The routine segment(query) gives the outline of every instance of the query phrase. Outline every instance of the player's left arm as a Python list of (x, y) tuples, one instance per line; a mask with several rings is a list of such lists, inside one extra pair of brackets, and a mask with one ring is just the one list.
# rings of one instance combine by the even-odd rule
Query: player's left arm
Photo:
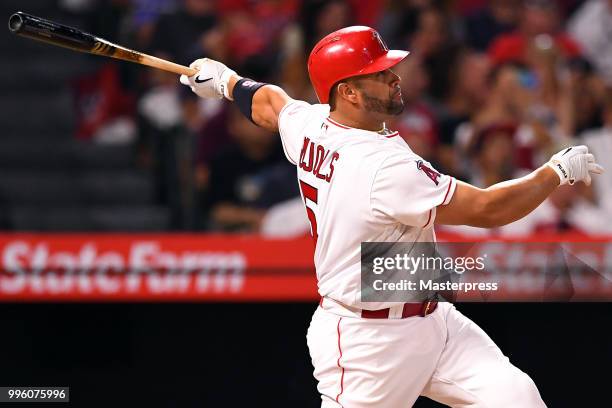
[(556, 173), (546, 166), (544, 166), (524, 177), (499, 183), (485, 189), (479, 188), (464, 182), (458, 181), (453, 196), (448, 204), (438, 206), (436, 210), (436, 224), (465, 225), (484, 228), (489, 228), (502, 226), (524, 217), (536, 208), (559, 186), (559, 179)]
[(447, 205), (438, 206), (436, 210), (436, 224), (465, 225), (488, 228), (502, 226), (515, 221), (527, 215), (537, 207), (560, 185), (571, 184), (581, 181), (590, 186), (591, 181), (591, 174), (599, 174), (603, 172), (603, 168), (596, 163), (593, 155), (589, 153), (586, 146), (573, 146), (554, 155), (549, 162), (524, 177), (499, 183), (484, 189), (478, 188), (466, 183), (458, 182), (453, 196)]
[(205, 58), (193, 62), (190, 66), (198, 69), (198, 73), (191, 77), (181, 76), (181, 83), (189, 86), (199, 96), (206, 98), (215, 98), (220, 99), (224, 97), (235, 102), (243, 114), (259, 126), (271, 131), (278, 131), (278, 120), (281, 111), (289, 102), (293, 101), (283, 89), (274, 85), (258, 82), (241, 76), (220, 62)]

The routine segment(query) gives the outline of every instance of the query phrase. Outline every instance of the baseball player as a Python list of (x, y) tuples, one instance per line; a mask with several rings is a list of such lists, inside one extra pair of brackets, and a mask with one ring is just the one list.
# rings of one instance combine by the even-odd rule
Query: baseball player
[(480, 227), (501, 226), (527, 215), (560, 185), (591, 181), (591, 173), (603, 172), (585, 146), (570, 147), (552, 156), (549, 162), (525, 177), (497, 184), (486, 189), (479, 189), (438, 172), (414, 153), (398, 134), (385, 127), (385, 121), (403, 111), (399, 77), (391, 69), (409, 55), (407, 51), (389, 50), (376, 31), (366, 26), (343, 28), (323, 38), (313, 49), (308, 60), (309, 75), (320, 103), (312, 105), (289, 97), (281, 88), (241, 77), (222, 63), (208, 59), (197, 60), (191, 65), (200, 71), (192, 77), (180, 77), (200, 97), (232, 99), (245, 116), (261, 127), (279, 132), (287, 159), (296, 166), (298, 182), (316, 245), (314, 259), (321, 302), (314, 314), (306, 336), (324, 408), (409, 407), (422, 395), (453, 407), (545, 407), (535, 385), (528, 375), (512, 365), (488, 336), (449, 302), (397, 303), (361, 303), (360, 298), (360, 243), (365, 242), (435, 242), (434, 224), (462, 224)]

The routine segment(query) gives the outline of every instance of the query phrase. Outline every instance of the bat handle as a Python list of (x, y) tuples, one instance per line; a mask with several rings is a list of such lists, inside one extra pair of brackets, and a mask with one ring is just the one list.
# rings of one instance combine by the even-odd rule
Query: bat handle
[(197, 74), (198, 72), (198, 70), (193, 68), (188, 67), (183, 65), (175, 64), (178, 65), (178, 72), (175, 71), (175, 73), (188, 76), (192, 76)]
[(159, 58), (149, 55), (143, 54), (140, 63), (154, 68), (161, 69), (166, 71), (175, 73), (181, 75), (192, 76), (196, 74), (199, 70), (192, 68)]

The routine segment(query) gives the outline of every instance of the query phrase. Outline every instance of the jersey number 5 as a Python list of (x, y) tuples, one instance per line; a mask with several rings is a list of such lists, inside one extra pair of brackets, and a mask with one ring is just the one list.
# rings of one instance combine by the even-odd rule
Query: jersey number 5
[(314, 187), (307, 183), (299, 179), (299, 185), (303, 196), (307, 214), (311, 227), (311, 232), (314, 239), (316, 245), (318, 237), (316, 216), (312, 208), (309, 207), (308, 200), (316, 205), (318, 202), (318, 190)]

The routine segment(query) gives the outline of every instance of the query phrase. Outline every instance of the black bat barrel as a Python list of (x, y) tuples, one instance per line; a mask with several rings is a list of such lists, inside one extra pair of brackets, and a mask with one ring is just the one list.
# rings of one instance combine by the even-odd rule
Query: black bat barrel
[(9, 30), (13, 33), (22, 36), (64, 47), (86, 52), (91, 52), (96, 44), (96, 38), (92, 35), (75, 28), (50, 21), (22, 12), (17, 12), (10, 17), (8, 22)]

